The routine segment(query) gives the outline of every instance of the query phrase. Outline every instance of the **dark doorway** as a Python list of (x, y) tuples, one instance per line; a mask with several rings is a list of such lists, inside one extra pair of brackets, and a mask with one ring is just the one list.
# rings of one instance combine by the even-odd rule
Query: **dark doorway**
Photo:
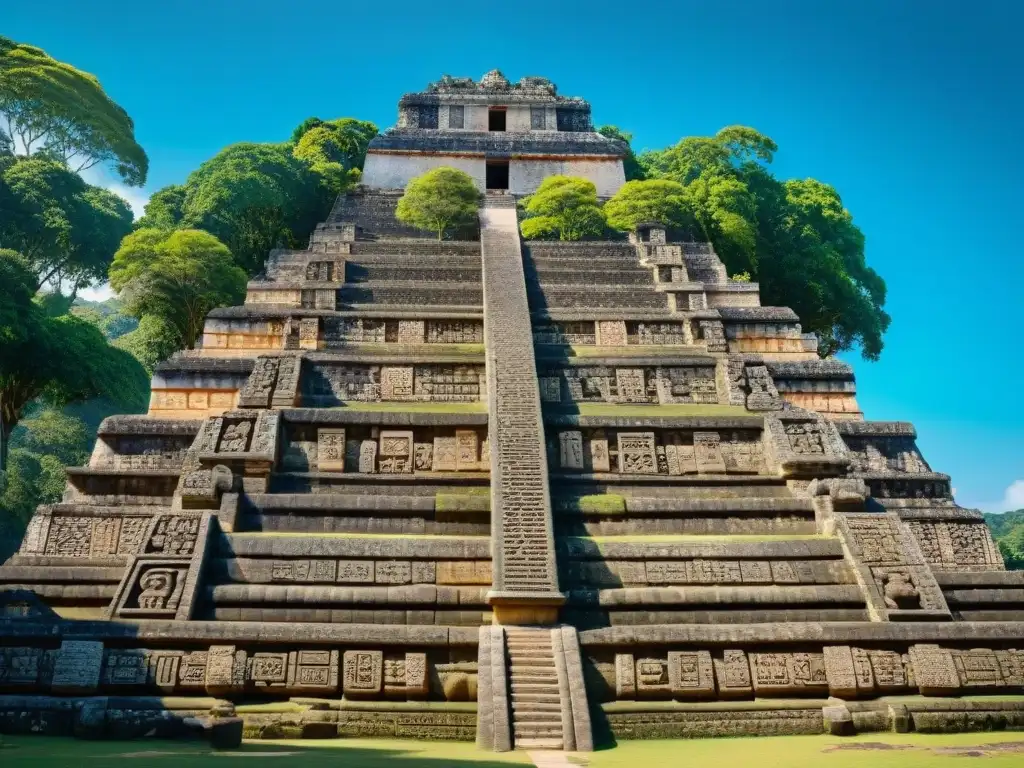
[(488, 161), (486, 164), (486, 188), (489, 190), (507, 190), (509, 186), (509, 161)]
[(506, 108), (490, 108), (488, 117), (489, 123), (489, 131), (498, 131), (502, 132), (506, 131)]

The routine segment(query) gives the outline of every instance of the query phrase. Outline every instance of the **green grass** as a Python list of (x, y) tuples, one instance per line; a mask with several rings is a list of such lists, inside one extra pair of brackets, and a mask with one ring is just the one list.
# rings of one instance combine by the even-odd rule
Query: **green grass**
[[(239, 750), (215, 752), (202, 742), (171, 742), (147, 739), (128, 742), (91, 741), (37, 736), (4, 736), (4, 746), (0, 748), (0, 764), (6, 768), (110, 767), (209, 768), (216, 766), (301, 766), (305, 768), (445, 768), (453, 765), (468, 768), (498, 768), (510, 764), (531, 765), (525, 752), (485, 753), (471, 743), (429, 742), (389, 739), (275, 740), (246, 742)], [(1016, 732), (960, 734), (910, 734), (876, 733), (843, 738), (824, 735), (677, 740), (621, 741), (615, 748), (569, 755), (571, 763), (599, 768), (657, 768), (673, 766), (753, 766), (765, 768), (952, 768), (963, 765), (963, 756), (978, 756), (983, 768), (1019, 768), (1023, 763), (1024, 733)]]
[(0, 748), (0, 765), (4, 768), (62, 768), (73, 765), (79, 768), (211, 768), (215, 767), (266, 768), (340, 768), (446, 768), (453, 765), (468, 768), (497, 768), (510, 764), (531, 764), (524, 752), (496, 754), (479, 751), (474, 743), (451, 742), (428, 742), (394, 739), (264, 740), (247, 742), (238, 750), (216, 752), (203, 742), (162, 741), (150, 739), (123, 742), (93, 741), (37, 736), (3, 736), (5, 747)]
[(344, 405), (326, 410), (346, 410), (364, 412), (437, 413), (487, 413), (487, 403), (482, 401), (465, 403), (427, 402), (386, 402), (346, 401)]
[[(625, 768), (673, 766), (725, 766), (767, 768), (924, 768), (957, 768), (964, 765), (963, 755), (966, 748), (1017, 741), (1024, 751), (1024, 733), (1001, 732), (996, 733), (942, 734), (912, 734), (872, 733), (849, 737), (835, 737), (823, 735), (674, 740), (631, 741), (621, 742), (614, 748), (572, 758), (573, 762), (595, 768)], [(986, 756), (968, 764), (986, 768), (1020, 768), (1024, 763), (1024, 752), (982, 750)]]

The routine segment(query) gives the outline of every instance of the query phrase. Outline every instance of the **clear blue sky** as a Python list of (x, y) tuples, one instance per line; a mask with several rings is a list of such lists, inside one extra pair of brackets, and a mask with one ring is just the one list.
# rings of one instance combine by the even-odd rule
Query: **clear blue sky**
[(401, 93), (420, 89), (443, 73), (477, 78), (495, 66), (514, 79), (527, 74), (548, 76), (566, 93), (590, 99), (597, 123), (613, 123), (634, 133), (636, 148), (657, 148), (731, 124), (751, 124), (779, 142), (775, 173), (786, 178), (812, 176), (836, 186), (867, 238), (867, 260), (887, 279), (892, 323), (881, 361), (872, 365), (847, 355), (857, 366), (860, 403), (869, 418), (909, 420), (917, 425), (920, 445), (935, 470), (951, 473), (960, 503), (1001, 512), (1006, 502), (1024, 508), (1024, 356), (1019, 351), (1024, 306), (1020, 200), (1024, 168), (1018, 145), (1024, 135), (1024, 61), (1020, 54), (1024, 3), (1014, 0), (955, 3), (939, 0), (778, 0), (774, 2), (577, 2), (453, 3), (393, 0), (383, 3), (180, 0), (170, 3), (51, 0), (44, 7), (7, 1), (0, 12), (0, 33), (44, 48), (54, 56), (97, 75), (111, 95), (129, 111), (152, 164), (147, 192), (184, 179), (199, 163), (233, 141), (282, 141), (305, 116), (354, 116), (390, 126)]

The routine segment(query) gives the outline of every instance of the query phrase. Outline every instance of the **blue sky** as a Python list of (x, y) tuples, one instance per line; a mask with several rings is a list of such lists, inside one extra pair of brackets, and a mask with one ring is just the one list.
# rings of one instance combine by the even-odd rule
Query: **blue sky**
[(305, 116), (354, 116), (390, 126), (401, 93), (420, 89), (443, 73), (478, 77), (495, 66), (514, 79), (527, 74), (547, 75), (565, 93), (590, 99), (597, 123), (613, 123), (634, 133), (636, 148), (657, 148), (731, 124), (752, 125), (779, 142), (775, 172), (782, 177), (814, 177), (836, 186), (867, 238), (867, 259), (887, 280), (892, 324), (880, 362), (870, 364), (848, 354), (857, 369), (860, 402), (868, 418), (910, 420), (919, 428), (919, 444), (935, 470), (951, 473), (959, 503), (995, 511), (1024, 506), (1024, 355), (1017, 353), (1024, 281), (1019, 209), (1024, 166), (1018, 144), (1024, 134), (1024, 60), (1019, 56), (1024, 4), (1014, 0), (955, 3), (938, 0), (729, 2), (520, 2), (506, 4), (423, 2), (354, 3), (190, 0), (162, 3), (49, 0), (45, 13), (27, 3), (5, 3), (0, 15), (0, 33), (32, 44), (99, 77), (109, 93), (130, 112), (152, 164), (148, 185), (129, 193), (137, 204), (162, 185), (181, 181), (202, 161), (233, 141), (282, 141)]

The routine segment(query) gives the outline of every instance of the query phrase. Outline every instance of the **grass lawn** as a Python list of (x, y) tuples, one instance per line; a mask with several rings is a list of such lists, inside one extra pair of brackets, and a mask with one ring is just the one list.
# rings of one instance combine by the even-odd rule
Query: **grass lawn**
[(468, 768), (503, 768), (509, 764), (532, 765), (524, 752), (496, 754), (481, 751), (472, 743), (450, 742), (425, 742), (406, 740), (349, 739), (246, 742), (240, 749), (216, 752), (203, 742), (174, 742), (149, 739), (125, 742), (93, 741), (35, 736), (4, 736), (0, 754), (0, 765), (4, 768), (53, 768), (68, 766), (76, 768), (132, 768), (209, 768), (213, 766), (247, 768), (298, 766), (302, 768), (441, 768), (453, 766)]
[(968, 764), (988, 768), (1021, 768), (1024, 764), (1024, 732), (992, 732), (960, 734), (916, 734), (870, 733), (852, 737), (812, 736), (793, 736), (621, 742), (616, 748), (570, 758), (573, 762), (595, 768), (659, 768), (663, 766), (726, 768), (910, 768), (956, 767), (964, 765), (964, 757), (978, 757), (977, 763), (968, 760)]
[[(908, 768), (958, 767), (965, 757), (978, 759), (983, 768), (1020, 768), (1024, 763), (1024, 732), (938, 735), (878, 733), (852, 737), (808, 736), (706, 739), (623, 742), (613, 749), (567, 756), (571, 763), (592, 768), (659, 768), (666, 766), (724, 768)], [(0, 752), (0, 764), (3, 768), (118, 767), (195, 768), (241, 765), (251, 768), (278, 766), (373, 768), (503, 768), (509, 764), (532, 765), (525, 752), (495, 754), (479, 751), (474, 744), (396, 740), (354, 739), (246, 742), (241, 749), (214, 753), (205, 743), (146, 740), (127, 742), (94, 742), (63, 738), (5, 736)]]

